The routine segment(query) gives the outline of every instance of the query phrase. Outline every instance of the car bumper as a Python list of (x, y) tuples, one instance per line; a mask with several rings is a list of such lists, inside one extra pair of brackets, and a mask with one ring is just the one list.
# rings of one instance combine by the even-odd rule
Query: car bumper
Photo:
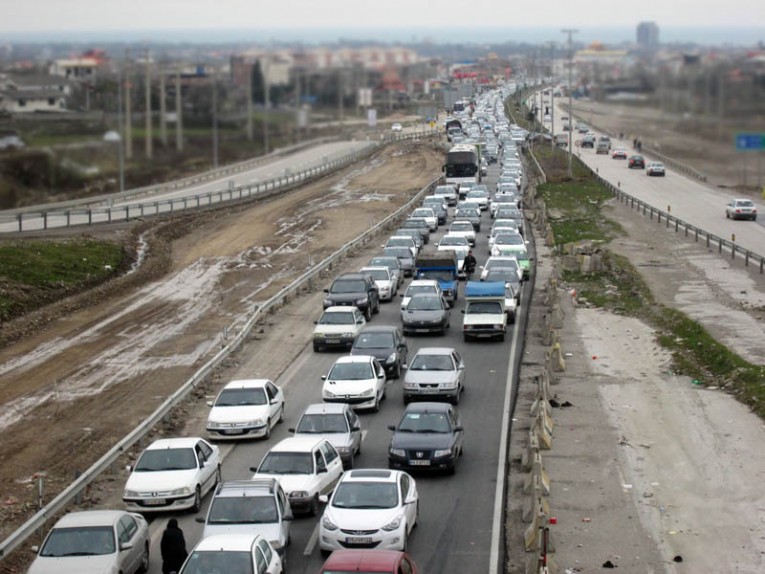
[(340, 403), (347, 404), (354, 409), (370, 409), (375, 407), (376, 400), (376, 396), (368, 397), (352, 397), (322, 397), (323, 402), (330, 403)]
[(206, 428), (207, 434), (210, 439), (218, 441), (223, 440), (239, 440), (251, 438), (261, 438), (267, 435), (268, 425), (264, 424), (256, 427), (226, 428)]
[(299, 513), (303, 513), (310, 512), (314, 500), (314, 496), (302, 497), (297, 497), (287, 496), (290, 503), (290, 507), (293, 512)]
[(351, 347), (354, 341), (354, 337), (337, 337), (335, 338), (314, 338), (313, 343), (314, 347), (325, 348), (346, 348)]
[(391, 532), (386, 532), (380, 529), (373, 531), (364, 531), (358, 535), (345, 532), (339, 528), (332, 532), (320, 526), (319, 541), (320, 550), (331, 551), (339, 549), (365, 549), (388, 550), (404, 550), (406, 535), (406, 525), (402, 522), (399, 528)]
[(181, 497), (167, 497), (163, 499), (153, 498), (149, 499), (123, 498), (126, 510), (143, 514), (147, 513), (164, 512), (191, 509), (194, 505), (195, 493)]
[(447, 402), (457, 398), (459, 394), (459, 390), (456, 386), (454, 389), (433, 388), (431, 389), (426, 388), (406, 389), (403, 392), (405, 400), (410, 401), (422, 400), (429, 401), (436, 399), (446, 400)]
[(434, 470), (448, 470), (454, 468), (455, 464), (455, 458), (451, 455), (445, 457), (441, 457), (433, 459), (415, 459), (411, 460), (406, 458), (399, 457), (395, 457), (388, 455), (388, 465), (390, 469), (423, 471)]
[(497, 337), (501, 336), (505, 334), (506, 330), (505, 328), (499, 329), (491, 327), (493, 328), (467, 329), (463, 329), (463, 335), (474, 338), (490, 338)]
[(405, 334), (414, 333), (426, 333), (441, 332), (445, 327), (445, 323), (431, 324), (421, 325), (423, 324), (408, 324), (404, 323), (402, 326), (402, 330)]

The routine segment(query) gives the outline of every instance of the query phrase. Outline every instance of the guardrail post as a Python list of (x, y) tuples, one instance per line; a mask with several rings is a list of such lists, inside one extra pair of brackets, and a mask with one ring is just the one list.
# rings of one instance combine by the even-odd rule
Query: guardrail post
[(747, 266), (748, 268), (749, 262), (750, 253), (747, 249), (747, 251), (745, 251), (745, 266)]
[(141, 203), (138, 205), (140, 206), (139, 213), (141, 218), (145, 217), (144, 216), (144, 205), (145, 204)]
[(759, 271), (762, 275), (765, 270), (765, 258), (760, 257), (760, 262)]
[(171, 199), (170, 202), (170, 212), (171, 214), (174, 213), (174, 200)]
[(723, 241), (722, 239), (719, 239), (718, 246), (718, 253), (722, 253)]
[(66, 213), (66, 226), (67, 228), (70, 227), (71, 221), (71, 215), (70, 210), (67, 210)]
[(159, 202), (157, 201), (154, 202), (155, 211), (155, 215), (158, 215), (159, 213)]
[(128, 222), (130, 219), (130, 215), (129, 213), (130, 207), (128, 204), (125, 209), (126, 216), (125, 217), (126, 222)]
[(219, 192), (218, 195), (218, 202), (221, 203), (223, 202), (222, 196), (223, 198), (223, 192)]
[(107, 207), (108, 222), (111, 223), (112, 221), (112, 211), (111, 207)]
[(48, 212), (43, 212), (43, 228), (46, 229), (47, 229)]
[(186, 210), (188, 206), (187, 203), (187, 199), (185, 196), (183, 199), (183, 206), (184, 210)]
[[(708, 233), (707, 232), (706, 239), (706, 247), (709, 248), (710, 246), (710, 237)], [(698, 231), (697, 232), (698, 234)]]

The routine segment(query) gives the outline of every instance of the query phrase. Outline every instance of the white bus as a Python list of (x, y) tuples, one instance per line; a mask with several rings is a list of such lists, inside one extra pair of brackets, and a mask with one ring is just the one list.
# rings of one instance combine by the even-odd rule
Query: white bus
[(445, 182), (454, 186), (458, 191), (461, 184), (475, 184), (479, 182), (479, 158), (478, 151), (475, 145), (469, 144), (456, 144), (446, 153), (446, 162), (443, 167), (445, 175)]

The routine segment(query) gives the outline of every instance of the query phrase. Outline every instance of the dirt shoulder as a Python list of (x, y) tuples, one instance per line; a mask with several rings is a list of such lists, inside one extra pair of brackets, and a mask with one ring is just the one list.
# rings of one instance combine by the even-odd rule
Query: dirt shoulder
[[(0, 350), (0, 426), (13, 440), (0, 445), (0, 482), (4, 503), (0, 508), (0, 536), (5, 537), (33, 510), (36, 497), (34, 473), (45, 472), (48, 500), (151, 412), (223, 344), (224, 328), (289, 282), (313, 262), (317, 262), (409, 200), (439, 171), (444, 151), (432, 143), (403, 143), (391, 146), (364, 163), (280, 197), (180, 219), (164, 228), (151, 244), (149, 262), (158, 257), (168, 274), (147, 277), (143, 284), (131, 285), (123, 291), (96, 293), (75, 311), (63, 306), (55, 317), (48, 317), (45, 329)], [(163, 423), (168, 429), (180, 423), (183, 409)], [(85, 494), (95, 503), (100, 495), (96, 488)], [(283, 369), (289, 365), (288, 349), (284, 350)], [(271, 347), (270, 354), (282, 356), (281, 349)], [(6, 559), (2, 568), (14, 567)]]

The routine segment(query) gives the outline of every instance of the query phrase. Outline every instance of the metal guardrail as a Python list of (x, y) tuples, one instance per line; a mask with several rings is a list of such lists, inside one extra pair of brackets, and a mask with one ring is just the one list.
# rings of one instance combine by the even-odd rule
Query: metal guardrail
[(10, 214), (6, 212), (0, 213), (0, 224), (16, 223), (15, 232), (35, 231), (83, 225), (87, 226), (112, 223), (134, 219), (178, 212), (183, 210), (203, 208), (234, 201), (240, 201), (259, 196), (327, 174), (342, 168), (368, 155), (381, 146), (391, 142), (409, 140), (436, 134), (436, 131), (399, 135), (390, 135), (379, 141), (370, 141), (366, 149), (350, 153), (332, 161), (292, 174), (285, 175), (254, 184), (230, 187), (226, 189), (196, 195), (157, 201), (150, 201), (131, 205), (59, 210), (46, 208), (40, 211), (27, 211)]
[[(176, 392), (171, 395), (146, 419), (121, 440), (49, 503), (4, 540), (0, 544), (0, 560), (4, 558), (38, 530), (50, 519), (63, 510), (87, 485), (108, 468), (134, 444), (142, 438), (233, 352), (239, 348), (259, 319), (273, 307), (284, 304), (301, 289), (326, 271), (332, 269), (333, 264), (354, 248), (365, 245), (369, 239), (392, 221), (408, 211), (425, 194), (431, 191), (442, 180), (439, 176), (414, 195), (412, 199), (399, 209), (317, 264), (252, 311), (250, 316), (233, 339), (211, 359), (188, 379)], [(228, 329), (229, 333), (235, 331), (236, 321), (233, 327)], [(408, 136), (395, 139), (412, 139)]]

